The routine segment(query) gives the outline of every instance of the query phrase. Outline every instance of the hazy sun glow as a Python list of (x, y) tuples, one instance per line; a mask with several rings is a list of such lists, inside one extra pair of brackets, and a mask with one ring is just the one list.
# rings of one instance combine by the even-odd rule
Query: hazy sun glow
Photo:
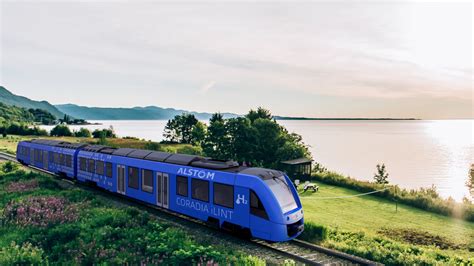
[(471, 118), (473, 110), (472, 99), (473, 70), (472, 61), (472, 3), (390, 2), (323, 2), (301, 3), (279, 2), (249, 3), (221, 3), (105, 2), (72, 1), (67, 3), (2, 1), (0, 7), (1, 38), (0, 83), (15, 93), (55, 103), (74, 103), (91, 106), (138, 106), (155, 105), (201, 111), (227, 111), (241, 113), (257, 106), (265, 106), (280, 115), (324, 117), (407, 117), (430, 118)]

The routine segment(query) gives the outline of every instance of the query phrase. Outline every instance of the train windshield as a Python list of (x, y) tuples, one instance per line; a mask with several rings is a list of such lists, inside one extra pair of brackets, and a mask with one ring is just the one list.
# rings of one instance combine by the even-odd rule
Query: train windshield
[(282, 209), (283, 213), (285, 213), (294, 209), (297, 208), (297, 204), (295, 201), (294, 197), (290, 188), (286, 181), (286, 180), (284, 176), (278, 176), (280, 177), (275, 177), (269, 178), (264, 180), (265, 182), (270, 188), (277, 199)]

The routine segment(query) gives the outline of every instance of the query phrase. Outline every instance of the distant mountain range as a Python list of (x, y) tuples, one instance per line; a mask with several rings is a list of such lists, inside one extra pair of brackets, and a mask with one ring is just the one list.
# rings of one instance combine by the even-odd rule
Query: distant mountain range
[(58, 118), (62, 118), (65, 114), (59, 110), (53, 105), (46, 101), (35, 101), (25, 97), (16, 95), (12, 93), (2, 86), (0, 86), (0, 102), (4, 104), (9, 105), (31, 109), (29, 108), (46, 110)]
[[(171, 119), (175, 116), (186, 112), (195, 115), (198, 120), (208, 120), (212, 115), (212, 113), (200, 112), (195, 112), (170, 108), (164, 108), (153, 106), (142, 107), (124, 108), (89, 107), (72, 104), (64, 104), (60, 105), (55, 105), (60, 111), (72, 116), (88, 120), (166, 120)], [(239, 115), (231, 113), (222, 113), (225, 118), (237, 117)]]
[[(175, 116), (186, 112), (194, 115), (200, 120), (208, 120), (212, 115), (212, 113), (202, 112), (196, 112), (171, 108), (165, 108), (154, 106), (126, 108), (89, 107), (70, 104), (53, 105), (46, 101), (35, 101), (22, 96), (15, 95), (2, 86), (0, 86), (0, 102), (9, 105), (13, 105), (19, 107), (41, 109), (48, 111), (59, 119), (66, 114), (72, 117), (89, 120), (167, 120), (171, 119)], [(278, 120), (413, 120), (413, 118), (319, 118), (295, 117), (275, 116), (274, 118)], [(225, 118), (237, 117), (240, 115), (233, 113), (222, 113)]]

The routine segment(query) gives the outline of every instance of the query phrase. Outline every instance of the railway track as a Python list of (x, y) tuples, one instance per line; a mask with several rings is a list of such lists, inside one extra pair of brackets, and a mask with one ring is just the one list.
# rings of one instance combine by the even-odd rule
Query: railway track
[[(307, 265), (382, 265), (372, 261), (348, 254), (316, 245), (311, 243), (296, 239), (288, 242), (278, 243), (270, 243), (262, 240), (250, 239), (250, 242), (258, 246), (272, 251), (284, 257), (295, 260), (297, 263)], [(178, 218), (210, 228), (210, 226), (203, 222), (194, 218), (172, 212), (159, 207), (103, 190), (97, 189), (82, 183), (77, 182), (64, 178), (58, 176), (52, 173), (36, 167), (28, 166), (30, 168), (39, 172), (54, 176), (68, 182), (81, 187), (81, 188), (94, 191), (95, 193), (99, 193), (103, 196), (114, 199), (126, 204), (141, 208), (156, 214), (159, 212), (167, 215), (171, 218)], [(0, 160), (16, 161), (16, 156), (7, 153), (0, 152)]]

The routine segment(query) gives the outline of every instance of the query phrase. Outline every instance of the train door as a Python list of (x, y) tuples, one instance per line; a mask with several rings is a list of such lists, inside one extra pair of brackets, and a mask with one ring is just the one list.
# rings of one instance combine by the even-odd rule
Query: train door
[(30, 164), (33, 165), (34, 165), (34, 159), (35, 149), (31, 148), (30, 151)]
[(49, 167), (49, 160), (48, 153), (50, 152), (44, 151), (43, 152), (43, 169), (48, 170), (49, 170), (48, 165)]
[(157, 205), (164, 208), (168, 208), (169, 206), (169, 175), (165, 173), (157, 172), (156, 174), (157, 194)]
[(125, 194), (125, 166), (121, 165), (118, 165), (117, 168), (117, 192), (121, 194)]

